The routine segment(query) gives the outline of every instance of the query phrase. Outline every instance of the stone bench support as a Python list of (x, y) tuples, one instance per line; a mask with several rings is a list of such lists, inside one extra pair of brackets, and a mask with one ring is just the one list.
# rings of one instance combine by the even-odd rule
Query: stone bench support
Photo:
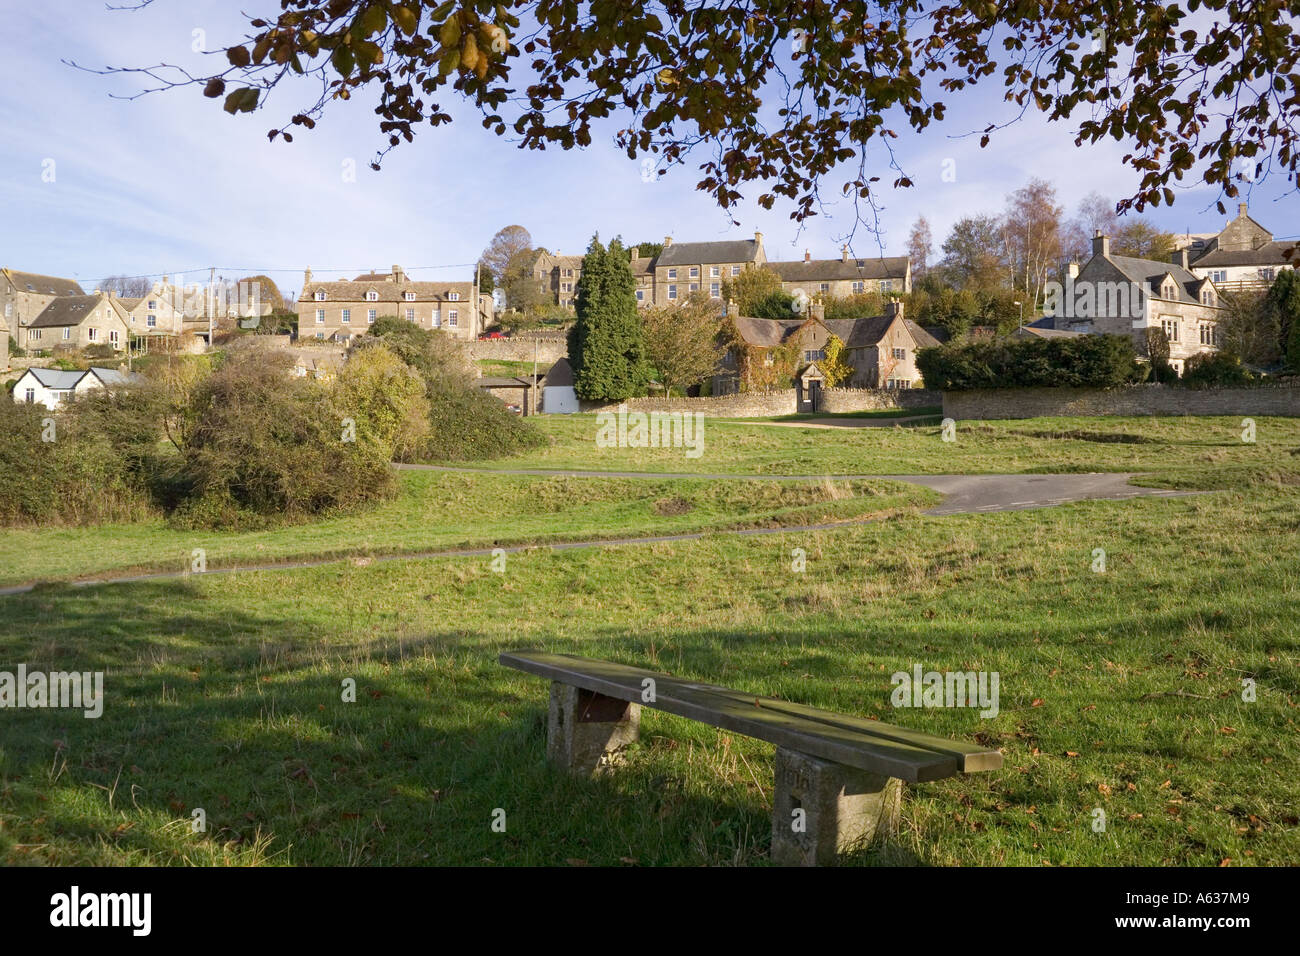
[(639, 738), (640, 705), (561, 683), (552, 681), (548, 714), (547, 756), (551, 762), (575, 774), (590, 775), (619, 761), (625, 748)]

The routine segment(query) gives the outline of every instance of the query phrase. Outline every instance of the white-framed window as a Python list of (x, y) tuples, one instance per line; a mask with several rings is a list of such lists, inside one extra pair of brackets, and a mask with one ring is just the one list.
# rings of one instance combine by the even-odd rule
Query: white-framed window
[(1174, 299), (1176, 296), (1176, 289), (1173, 283), (1165, 283), (1162, 287), (1162, 297), (1169, 299)]
[(1213, 270), (1211, 273), (1211, 281), (1215, 283), (1227, 282), (1227, 270)]
[(1259, 269), (1259, 277), (1265, 281), (1272, 282), (1275, 278), (1276, 272), (1273, 267), (1264, 267)]
[(35, 402), (35, 389), (29, 386), (25, 391), (25, 401), (30, 404)]
[(323, 324), (325, 321), (325, 314), (326, 314), (324, 309), (317, 309), (315, 316), (315, 320), (317, 324)]
[(721, 271), (720, 266), (710, 266), (710, 277), (713, 278), (720, 277)]
[(905, 360), (906, 356), (906, 350), (903, 348), (892, 348), (892, 358), (898, 360)]
[(864, 291), (864, 281), (853, 281), (851, 288), (853, 294), (862, 294)]
[(149, 300), (147, 305), (147, 309), (151, 311), (156, 310), (157, 305), (155, 300)]
[(434, 310), (432, 314), (432, 328), (441, 328), (441, 310)]
[(109, 335), (109, 342), (115, 346), (119, 343), (119, 335), (118, 330), (110, 330)]
[(410, 291), (404, 292), (404, 301), (415, 301), (416, 297), (415, 293)]
[(1180, 341), (1179, 328), (1179, 321), (1175, 318), (1161, 318), (1161, 326), (1167, 337), (1171, 343), (1176, 343)]
[(317, 290), (314, 294), (314, 299), (317, 301), (326, 301), (326, 292), (323, 290)]
[(741, 271), (741, 267), (734, 264), (731, 268), (731, 276), (736, 277), (740, 275)]
[(87, 335), (88, 341), (93, 342), (98, 341), (98, 329), (93, 327), (87, 328)]
[(316, 331), (316, 338), (319, 340), (323, 340), (325, 337), (325, 333), (322, 331)]
[(1212, 292), (1208, 290), (1203, 290), (1201, 298), (1202, 304), (1207, 305), (1213, 305), (1213, 296)]
[(408, 308), (406, 311), (406, 317), (407, 321), (414, 322), (416, 321), (415, 310), (414, 308)]
[(146, 325), (151, 328), (155, 328), (157, 325), (157, 316), (153, 314), (146, 315)]
[(341, 310), (341, 322), (344, 324), (350, 324), (350, 318), (351, 310), (347, 308)]
[(882, 280), (880, 283), (880, 292), (890, 292), (893, 288), (893, 284), (892, 280)]
[(377, 309), (367, 309), (367, 324), (374, 324), (377, 316)]
[(458, 327), (458, 310), (449, 310), (448, 315), (448, 327)]
[(447, 296), (448, 301), (459, 301), (460, 297), (459, 292), (449, 292)]
[(62, 329), (62, 339), (66, 341), (71, 339), (71, 328), (66, 327)]
[(830, 287), (829, 283), (824, 282), (820, 284), (819, 292), (826, 293), (830, 291)]
[(720, 298), (720, 283), (716, 282), (712, 282), (710, 285), (710, 298)]
[(667, 295), (669, 300), (676, 300), (677, 296), (677, 286), (674, 284), (668, 286), (668, 291)]
[(669, 268), (667, 278), (672, 279), (677, 279), (677, 268)]
[(689, 270), (689, 278), (699, 278), (700, 271), (698, 267), (692, 266)]

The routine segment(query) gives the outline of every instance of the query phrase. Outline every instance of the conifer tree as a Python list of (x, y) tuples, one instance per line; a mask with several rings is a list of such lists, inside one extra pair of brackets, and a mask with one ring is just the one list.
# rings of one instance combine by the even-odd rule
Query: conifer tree
[(616, 238), (607, 250), (595, 236), (587, 249), (575, 295), (577, 320), (569, 335), (569, 356), (574, 372), (575, 390), (580, 399), (619, 401), (639, 394), (646, 382), (647, 370), (641, 322), (635, 295), (635, 279), (631, 272), (626, 249)]

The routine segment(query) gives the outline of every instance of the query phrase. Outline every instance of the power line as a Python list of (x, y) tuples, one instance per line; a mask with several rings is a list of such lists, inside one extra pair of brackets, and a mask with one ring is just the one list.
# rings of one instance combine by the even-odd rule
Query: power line
[[(208, 272), (214, 269), (219, 272), (244, 275), (301, 274), (305, 272), (305, 268), (270, 268), (203, 266), (194, 268), (154, 273), (115, 273), (99, 277), (101, 282), (111, 278), (150, 279), (197, 273)], [(477, 262), (468, 262), (403, 268), (403, 272), (408, 273), (456, 268), (475, 268)], [(351, 267), (349, 268), (313, 268), (313, 273), (359, 273), (363, 274), (372, 272), (372, 267)]]

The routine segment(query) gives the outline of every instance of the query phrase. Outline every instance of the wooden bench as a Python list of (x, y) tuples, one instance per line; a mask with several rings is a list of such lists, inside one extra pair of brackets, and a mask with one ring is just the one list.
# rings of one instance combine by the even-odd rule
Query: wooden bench
[(500, 664), (551, 680), (547, 748), (550, 761), (574, 773), (591, 774), (616, 762), (623, 750), (638, 738), (642, 705), (776, 744), (772, 860), (780, 865), (821, 865), (833, 863), (840, 854), (897, 830), (902, 783), (931, 781), (957, 774), (999, 769), (1003, 763), (1000, 752), (875, 721), (678, 678), (640, 668), (564, 654), (520, 650), (500, 654)]

